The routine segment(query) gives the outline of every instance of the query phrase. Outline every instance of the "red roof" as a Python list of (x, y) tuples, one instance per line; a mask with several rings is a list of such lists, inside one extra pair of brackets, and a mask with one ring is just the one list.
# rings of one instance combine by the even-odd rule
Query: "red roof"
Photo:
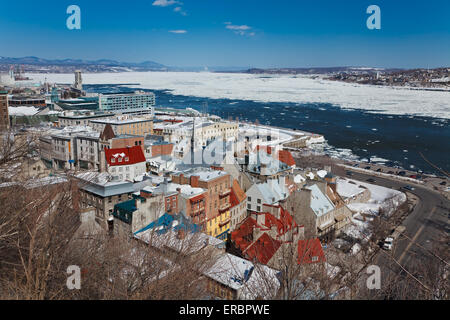
[[(278, 160), (288, 165), (289, 166), (293, 166), (295, 165), (295, 161), (290, 151), (286, 150), (279, 150), (278, 153)], [(257, 145), (256, 148), (257, 151), (262, 150), (266, 151), (268, 154), (272, 154), (272, 147), (268, 146), (263, 146)]]
[(268, 154), (272, 154), (272, 147), (268, 146), (263, 146), (257, 145), (256, 148), (257, 151), (262, 150), (266, 151)]
[(249, 260), (258, 262), (263, 264), (267, 264), (281, 245), (282, 242), (274, 239), (267, 234), (268, 233), (263, 233), (245, 252), (245, 254)]
[(298, 245), (298, 264), (308, 264), (312, 263), (325, 262), (326, 260), (320, 240), (316, 237), (315, 239), (299, 240)]
[(282, 207), (278, 205), (279, 206), (274, 206), (280, 209), (280, 218), (278, 219), (274, 216), (268, 212), (264, 213), (265, 217), (265, 221), (264, 226), (265, 226), (270, 229), (274, 224), (277, 228), (277, 232), (278, 236), (282, 236), (283, 235), (288, 231), (298, 226), (297, 224), (289, 212)]
[(106, 160), (109, 166), (113, 166), (130, 165), (138, 163), (146, 162), (145, 156), (140, 145), (127, 148), (121, 148), (109, 149), (105, 148), (105, 154)]
[(201, 200), (205, 198), (205, 195), (203, 194), (199, 194), (201, 195), (198, 195), (194, 197), (189, 199), (191, 203), (192, 201), (193, 203)]
[(278, 157), (280, 161), (288, 165), (289, 166), (293, 166), (295, 165), (295, 161), (290, 151), (286, 150), (280, 150), (278, 154)]
[(232, 240), (235, 244), (241, 251), (246, 251), (247, 247), (251, 245), (253, 232), (254, 227), (259, 227), (255, 219), (248, 217), (240, 224), (239, 228), (232, 232), (231, 234), (231, 238)]
[(232, 208), (240, 204), (240, 203), (236, 195), (236, 194), (233, 189), (231, 189), (230, 198), (230, 203)]

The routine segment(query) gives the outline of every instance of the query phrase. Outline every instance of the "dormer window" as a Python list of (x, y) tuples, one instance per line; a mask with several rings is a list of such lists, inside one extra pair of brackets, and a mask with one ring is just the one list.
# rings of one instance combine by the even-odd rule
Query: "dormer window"
[(129, 157), (126, 157), (125, 160), (125, 162), (128, 162), (129, 161)]
[(111, 158), (111, 163), (115, 163), (115, 158)]
[(122, 162), (122, 158), (118, 158), (118, 162)]

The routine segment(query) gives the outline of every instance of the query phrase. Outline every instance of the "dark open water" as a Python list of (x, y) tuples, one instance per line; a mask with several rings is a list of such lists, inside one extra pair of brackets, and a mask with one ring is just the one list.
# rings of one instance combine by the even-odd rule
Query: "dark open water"
[[(188, 96), (172, 95), (170, 91), (150, 90), (143, 90), (155, 92), (156, 98), (156, 107), (185, 108), (189, 107), (201, 111), (206, 101), (208, 105), (208, 112), (225, 118), (231, 117), (254, 122), (257, 118), (260, 123), (275, 126), (301, 130), (323, 134), (330, 145), (336, 148), (351, 149), (354, 154), (361, 158), (379, 157), (390, 160), (385, 164), (437, 174), (439, 173), (418, 155), (420, 151), (433, 163), (446, 171), (450, 171), (450, 131), (449, 120), (423, 117), (375, 114), (357, 110), (344, 110), (329, 104), (320, 103), (310, 104), (282, 103), (266, 103), (242, 100), (217, 99), (201, 98)], [(85, 90), (92, 92), (113, 92), (137, 90), (131, 85), (127, 86), (107, 85), (86, 85)]]

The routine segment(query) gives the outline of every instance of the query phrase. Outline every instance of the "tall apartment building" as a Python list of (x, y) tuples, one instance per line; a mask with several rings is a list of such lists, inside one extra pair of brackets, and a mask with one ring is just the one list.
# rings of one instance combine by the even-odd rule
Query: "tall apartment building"
[(103, 111), (118, 113), (122, 113), (143, 114), (149, 114), (154, 115), (155, 95), (151, 92), (146, 92), (139, 91), (132, 93), (121, 93), (99, 94), (99, 109)]
[(0, 131), (7, 130), (8, 130), (10, 125), (8, 107), (8, 91), (4, 91), (0, 90)]

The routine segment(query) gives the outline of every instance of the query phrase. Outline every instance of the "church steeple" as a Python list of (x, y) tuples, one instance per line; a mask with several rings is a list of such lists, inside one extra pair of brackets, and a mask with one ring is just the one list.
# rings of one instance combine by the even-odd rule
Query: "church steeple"
[(191, 165), (195, 164), (194, 163), (194, 159), (195, 143), (195, 122), (196, 118), (194, 116), (193, 121), (193, 123), (191, 139)]

